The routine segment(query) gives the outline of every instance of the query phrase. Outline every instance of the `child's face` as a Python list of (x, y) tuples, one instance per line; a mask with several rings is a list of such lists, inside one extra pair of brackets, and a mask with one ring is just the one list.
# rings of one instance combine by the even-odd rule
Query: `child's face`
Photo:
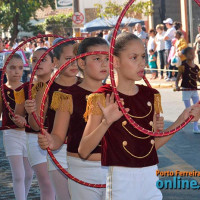
[(115, 67), (118, 73), (118, 76), (123, 78), (122, 79), (137, 81), (142, 79), (144, 75), (145, 61), (145, 51), (143, 43), (139, 40), (133, 40), (129, 42), (129, 43), (120, 53), (119, 57), (115, 57)]
[(187, 60), (194, 60), (195, 58), (195, 51), (192, 49), (188, 51), (186, 55)]
[[(45, 55), (47, 56), (40, 62), (40, 64), (37, 69), (35, 75), (39, 76), (43, 76), (48, 74), (52, 72), (54, 67), (54, 63), (52, 61), (50, 56), (49, 55)], [(40, 50), (35, 52), (34, 52), (32, 60), (32, 67), (33, 69), (40, 58), (45, 52), (46, 51)]]
[(149, 52), (151, 56), (152, 55), (155, 53), (151, 51)]
[[(82, 63), (79, 63), (79, 65), (83, 70), (85, 78), (86, 76), (91, 78), (92, 79), (99, 81), (103, 80), (108, 76), (109, 72), (109, 56), (107, 55), (100, 54), (96, 55), (91, 55), (86, 57), (85, 60), (78, 60)], [(104, 51), (109, 52), (109, 47), (106, 45), (98, 45), (96, 46), (90, 47), (88, 50), (88, 52), (97, 51)]]
[[(65, 46), (62, 50), (62, 52), (59, 60), (55, 58), (55, 65), (59, 68), (64, 64), (71, 59), (75, 57), (73, 50), (73, 45), (68, 45), (70, 46)], [(76, 60), (75, 62), (74, 62), (69, 65), (63, 70), (61, 71), (62, 75), (70, 77), (75, 77), (77, 75), (78, 71), (78, 68)]]
[(6, 69), (6, 72), (8, 80), (14, 82), (18, 82), (20, 81), (23, 74), (23, 63), (22, 59), (18, 59), (15, 58), (11, 59)]
[(159, 34), (163, 32), (164, 31), (159, 28), (156, 29), (156, 30)]

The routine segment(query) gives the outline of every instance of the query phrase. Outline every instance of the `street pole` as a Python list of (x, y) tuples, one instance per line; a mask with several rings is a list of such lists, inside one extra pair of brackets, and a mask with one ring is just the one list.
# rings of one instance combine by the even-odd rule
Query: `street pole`
[[(73, 0), (73, 10), (74, 14), (75, 12), (79, 12), (79, 0)], [(80, 35), (80, 28), (76, 27), (74, 27), (73, 30), (74, 34), (75, 32), (75, 37), (79, 37)]]
[(193, 19), (192, 4), (192, 0), (189, 0), (189, 15), (190, 29), (190, 41), (192, 45), (193, 48), (193, 42), (194, 44), (193, 37)]

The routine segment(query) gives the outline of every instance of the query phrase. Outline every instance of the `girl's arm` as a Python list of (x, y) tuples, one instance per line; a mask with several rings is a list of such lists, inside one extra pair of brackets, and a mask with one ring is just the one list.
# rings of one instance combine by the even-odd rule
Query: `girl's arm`
[(25, 110), (24, 106), (25, 104), (24, 102), (20, 104), (16, 104), (15, 107), (15, 112), (14, 110), (15, 118), (14, 116), (13, 121), (18, 127), (22, 128), (25, 127), (26, 122), (27, 124), (25, 117)]
[(53, 127), (51, 134), (44, 130), (42, 131), (46, 134), (45, 135), (39, 134), (38, 137), (38, 142), (40, 146), (42, 149), (46, 149), (48, 147), (52, 150), (56, 150), (60, 148), (64, 142), (66, 137), (67, 132), (70, 120), (70, 117), (72, 113), (73, 108), (71, 95), (59, 92), (55, 92), (53, 96), (51, 105), (52, 107), (56, 112), (54, 120)]
[[(180, 125), (191, 115), (195, 116), (194, 117), (192, 121), (192, 122), (197, 121), (199, 120), (200, 116), (200, 104), (196, 104), (192, 106), (191, 107), (184, 110), (183, 112), (178, 118), (170, 127), (165, 130), (165, 131), (169, 131), (175, 128)], [(158, 149), (168, 142), (174, 135), (174, 134), (171, 135), (163, 137), (156, 137), (155, 140), (155, 145), (156, 149)]]
[(68, 128), (70, 120), (70, 114), (69, 112), (65, 112), (58, 110), (56, 113), (54, 121), (53, 129), (50, 135), (46, 130), (43, 130), (43, 131), (45, 135), (39, 134), (38, 135), (38, 142), (40, 146), (42, 149), (46, 149), (48, 147), (52, 150), (56, 150), (60, 148), (64, 142), (66, 137), (66, 135)]
[[(89, 156), (92, 151), (98, 146), (108, 129), (112, 124), (114, 122), (121, 118), (123, 114), (122, 113), (119, 109), (117, 103), (114, 102), (114, 95), (113, 93), (110, 97), (109, 93), (106, 97), (106, 103), (104, 108), (99, 102), (98, 105), (102, 112), (102, 115), (98, 115), (92, 114), (89, 115), (88, 121), (81, 140), (78, 151), (81, 157), (85, 159)], [(129, 111), (128, 109), (125, 110)]]
[[(39, 120), (40, 113), (40, 109), (43, 96), (44, 92), (44, 90), (41, 90), (37, 92), (36, 97), (36, 98), (31, 100), (27, 100), (25, 103), (25, 108), (28, 114), (29, 114), (28, 116), (28, 120), (29, 124), (33, 130), (38, 131), (40, 130), (40, 128), (36, 122), (32, 114), (34, 111)], [(44, 112), (44, 122), (45, 120), (45, 119), (48, 107), (48, 97), (46, 103), (45, 101)]]
[[(179, 91), (180, 90), (179, 83), (180, 79), (182, 75), (182, 73), (180, 69), (179, 69), (177, 77), (175, 84), (176, 86), (176, 90)], [(181, 68), (181, 67), (180, 66), (180, 68)]]

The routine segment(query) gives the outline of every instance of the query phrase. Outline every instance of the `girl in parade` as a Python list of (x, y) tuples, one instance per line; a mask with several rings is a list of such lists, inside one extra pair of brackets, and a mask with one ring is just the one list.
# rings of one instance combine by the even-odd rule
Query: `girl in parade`
[[(37, 177), (40, 189), (40, 198), (43, 200), (47, 199), (50, 200), (55, 200), (55, 194), (48, 174), (47, 165), (47, 152), (40, 148), (37, 142), (37, 137), (38, 131), (36, 131), (31, 128), (25, 127), (26, 136), (27, 144), (28, 157), (30, 164), (34, 171)], [(37, 102), (37, 96), (40, 90), (43, 90), (46, 84), (49, 80), (53, 71), (54, 67), (53, 59), (53, 55), (50, 51), (49, 53), (42, 61), (38, 67), (36, 74), (36, 80), (32, 87), (31, 93), (33, 99), (36, 99), (36, 104), (39, 108), (41, 102)], [(15, 114), (25, 117), (26, 120), (15, 120), (16, 125), (22, 126), (26, 123), (28, 123), (28, 114), (25, 109), (26, 107), (28, 111), (28, 103), (29, 105), (28, 96), (28, 88), (29, 82), (25, 83), (19, 88), (15, 92), (15, 102), (16, 100)], [(40, 48), (34, 52), (32, 59), (32, 67), (34, 68), (37, 62), (40, 58), (47, 50), (46, 48)]]
[[(64, 90), (71, 86), (75, 84), (80, 84), (81, 80), (80, 78), (76, 76), (78, 72), (78, 67), (76, 61), (68, 67), (63, 70), (55, 80), (51, 86), (48, 94), (47, 107), (45, 108), (45, 112), (46, 118), (45, 118), (48, 129), (47, 129), (50, 134), (54, 126), (55, 112), (51, 107), (52, 97), (55, 91), (59, 91)], [(60, 171), (56, 166), (48, 154), (47, 158), (49, 175), (50, 177), (56, 193), (56, 200), (69, 200), (70, 198), (68, 188), (68, 178), (64, 175)], [(57, 68), (59, 68), (69, 60), (76, 56), (74, 51), (76, 44), (73, 40), (62, 44), (53, 49), (54, 57), (54, 63)], [(53, 152), (54, 155), (63, 168), (66, 169), (68, 168), (67, 161), (66, 153), (67, 149), (67, 144), (63, 144), (59, 149)], [(29, 114), (29, 123), (33, 129), (39, 131), (39, 128), (31, 114), (33, 111), (37, 112), (36, 107), (36, 102), (35, 100), (29, 100), (28, 103), (27, 110)], [(53, 45), (65, 39), (59, 38), (53, 42)], [(37, 101), (41, 101), (42, 95), (36, 97), (41, 98), (37, 100)], [(37, 110), (40, 111), (40, 109)], [(39, 112), (38, 115), (39, 117)]]
[[(3, 139), (6, 156), (8, 158), (12, 173), (13, 187), (14, 192), (16, 200), (26, 200), (28, 195), (29, 190), (31, 185), (33, 174), (32, 170), (27, 157), (26, 138), (26, 134), (23, 128), (17, 128), (13, 129), (3, 130)], [(18, 88), (22, 85), (21, 80), (23, 72), (23, 60), (19, 54), (15, 53), (12, 57), (9, 63), (6, 68), (7, 83), (3, 85), (6, 99), (10, 107), (14, 113), (15, 105), (14, 94), (14, 90)], [(2, 127), (10, 127), (14, 126), (13, 118), (6, 107), (6, 106), (0, 94), (0, 111), (2, 115)], [(4, 59), (7, 60), (8, 56)], [(18, 118), (19, 116), (14, 117)]]
[[(158, 138), (146, 135), (136, 129), (130, 124), (126, 120), (114, 99), (111, 85), (105, 85), (95, 93), (89, 96), (85, 116), (88, 121), (79, 147), (79, 153), (83, 158), (87, 158), (90, 154), (98, 145), (101, 140), (102, 150), (102, 166), (109, 167), (109, 169), (106, 186), (106, 200), (112, 200), (132, 199), (137, 200), (142, 199), (161, 200), (162, 196), (161, 192), (156, 186), (156, 182), (158, 178), (156, 174), (158, 159), (156, 150), (165, 144), (172, 136)], [(162, 112), (160, 95), (157, 90), (141, 85), (136, 85), (135, 81), (141, 80), (144, 75), (145, 61), (145, 51), (143, 43), (138, 37), (131, 33), (122, 33), (117, 38), (114, 51), (114, 66), (118, 75), (118, 80), (117, 87), (119, 94), (130, 117), (134, 119), (141, 126), (149, 130), (158, 131), (162, 130), (164, 125), (163, 118), (158, 115)], [(194, 120), (198, 120), (200, 113), (200, 106), (197, 105), (185, 111), (169, 129), (173, 128), (180, 124), (191, 114), (195, 116)]]
[[(182, 78), (181, 86), (183, 90), (182, 93), (182, 99), (184, 103), (186, 108), (190, 107), (191, 105), (190, 99), (191, 100), (192, 98), (193, 104), (196, 104), (199, 100), (199, 96), (197, 90), (197, 82), (199, 79), (199, 68), (194, 62), (195, 56), (195, 52), (193, 48), (191, 47), (186, 47), (188, 48), (184, 49), (183, 54), (186, 58), (186, 61), (182, 63), (182, 64), (178, 69), (178, 74), (176, 82), (176, 90), (178, 91), (180, 90), (179, 83), (181, 76)], [(199, 134), (200, 132), (198, 125), (198, 121), (195, 121), (193, 124), (193, 133), (195, 133)], [(191, 88), (191, 91), (188, 91), (190, 90)], [(187, 91), (188, 88), (189, 90)], [(185, 92), (184, 90), (185, 88)]]
[[(105, 184), (107, 172), (107, 168), (101, 166), (101, 156), (100, 145), (84, 160), (78, 155), (78, 148), (86, 123), (83, 117), (86, 106), (86, 102), (88, 95), (97, 90), (102, 85), (102, 81), (108, 76), (108, 55), (91, 55), (78, 60), (78, 66), (84, 77), (83, 81), (78, 85), (73, 85), (72, 87), (68, 88), (66, 92), (54, 92), (52, 99), (51, 107), (56, 110), (54, 125), (51, 134), (50, 134), (45, 131), (45, 136), (41, 135), (38, 136), (38, 141), (42, 149), (46, 149), (48, 147), (53, 150), (59, 149), (63, 143), (67, 135), (68, 136), (67, 143), (67, 151), (68, 171), (74, 176), (86, 182), (92, 183)], [(105, 199), (105, 188), (90, 188), (79, 184), (69, 179), (69, 187), (70, 195), (72, 200), (86, 199), (91, 200), (101, 200)], [(90, 37), (92, 38), (87, 38), (82, 41), (78, 48), (78, 55), (83, 53), (97, 51), (107, 51), (108, 53), (109, 48), (107, 43), (104, 39), (96, 37), (96, 38)], [(58, 101), (60, 99), (63, 101)]]

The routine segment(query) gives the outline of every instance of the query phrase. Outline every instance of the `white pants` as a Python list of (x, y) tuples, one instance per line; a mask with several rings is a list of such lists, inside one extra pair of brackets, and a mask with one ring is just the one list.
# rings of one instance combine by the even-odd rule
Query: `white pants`
[[(67, 144), (63, 144), (58, 150), (52, 151), (53, 154), (56, 159), (62, 167), (62, 168), (66, 169), (68, 168), (67, 161)], [(50, 156), (49, 155), (48, 153), (47, 157), (48, 171), (51, 171), (58, 170), (58, 168), (52, 160)]]
[[(108, 171), (108, 167), (102, 167), (100, 161), (91, 161), (81, 160), (81, 159), (68, 156), (67, 158), (68, 162), (68, 169), (69, 173), (70, 173), (77, 178), (86, 182), (96, 184), (105, 184)], [(68, 181), (69, 185), (69, 190), (71, 198), (71, 200), (105, 200), (105, 195), (106, 189), (104, 188), (93, 188), (81, 185), (69, 179)]]
[(107, 179), (106, 196), (106, 200), (162, 200), (162, 194), (160, 190), (156, 187), (156, 183), (159, 179), (156, 175), (157, 165), (141, 168), (115, 167), (109, 167), (109, 171)]
[(27, 133), (26, 135), (27, 139), (27, 145), (28, 159), (30, 163), (30, 164), (32, 168), (35, 164), (36, 165), (47, 162), (47, 152), (46, 150), (42, 150), (39, 145), (38, 142), (38, 134), (31, 133)]
[(9, 156), (14, 156), (19, 155), (25, 157), (27, 157), (26, 137), (26, 135), (25, 131), (22, 131), (13, 129), (3, 130), (3, 141), (4, 147), (6, 154), (7, 158)]

